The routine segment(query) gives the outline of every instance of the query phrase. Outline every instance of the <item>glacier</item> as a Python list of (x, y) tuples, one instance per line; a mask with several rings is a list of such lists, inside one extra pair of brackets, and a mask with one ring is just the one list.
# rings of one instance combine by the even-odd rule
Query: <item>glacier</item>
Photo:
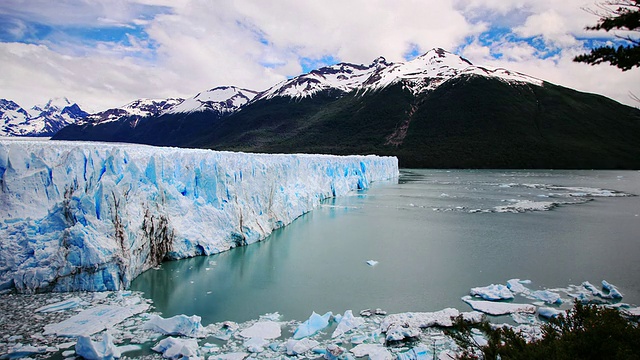
[(213, 254), (263, 240), (274, 230), (290, 223), (316, 206), (325, 198), (344, 195), (353, 190), (368, 188), (373, 181), (397, 178), (399, 174), (397, 157), (290, 154), (248, 154), (195, 149), (162, 148), (141, 145), (33, 140), (14, 141), (0, 138), (0, 290), (13, 288), (24, 293), (79, 290), (98, 291), (126, 289), (135, 277), (165, 260)]

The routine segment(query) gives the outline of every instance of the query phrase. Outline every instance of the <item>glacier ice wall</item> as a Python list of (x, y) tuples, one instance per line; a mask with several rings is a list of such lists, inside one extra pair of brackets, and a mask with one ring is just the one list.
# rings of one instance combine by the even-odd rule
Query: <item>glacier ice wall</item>
[(0, 289), (15, 288), (21, 292), (88, 290), (95, 291), (124, 289), (140, 273), (159, 264), (165, 258), (174, 259), (213, 254), (262, 240), (275, 229), (288, 224), (317, 205), (325, 198), (343, 195), (352, 190), (368, 188), (370, 182), (399, 176), (397, 159), (393, 157), (361, 156), (289, 155), (251, 154), (117, 144), (40, 141), (17, 141), (0, 138)]

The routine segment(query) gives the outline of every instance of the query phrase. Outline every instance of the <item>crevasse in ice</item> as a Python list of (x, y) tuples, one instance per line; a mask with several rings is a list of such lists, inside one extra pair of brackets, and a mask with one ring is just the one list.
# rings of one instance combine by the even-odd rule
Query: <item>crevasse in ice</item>
[(167, 258), (174, 259), (219, 253), (233, 247), (256, 242), (310, 210), (325, 198), (343, 195), (353, 190), (368, 188), (369, 182), (398, 177), (398, 163), (395, 157), (251, 154), (116, 144), (46, 141), (15, 141), (3, 138), (0, 142), (0, 290), (14, 287), (20, 292), (87, 290), (94, 291), (125, 289), (136, 276)]

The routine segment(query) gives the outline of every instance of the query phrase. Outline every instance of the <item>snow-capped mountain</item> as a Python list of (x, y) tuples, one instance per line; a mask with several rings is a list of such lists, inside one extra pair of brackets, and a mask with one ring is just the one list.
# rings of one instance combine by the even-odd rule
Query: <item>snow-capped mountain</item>
[(119, 108), (114, 108), (92, 114), (84, 118), (82, 124), (90, 123), (93, 124), (100, 124), (117, 121), (123, 118), (129, 118), (134, 117), (143, 118), (161, 115), (162, 113), (183, 102), (185, 99), (177, 98), (170, 98), (166, 99), (137, 99)]
[(321, 68), (280, 83), (257, 96), (255, 100), (272, 98), (278, 96), (296, 98), (303, 98), (311, 96), (321, 91), (336, 90), (347, 93), (355, 90), (365, 92), (381, 89), (397, 83), (401, 82), (415, 94), (433, 90), (446, 81), (463, 74), (473, 74), (496, 78), (511, 82), (522, 82), (541, 85), (541, 80), (519, 73), (501, 69), (493, 69), (474, 65), (467, 60), (459, 56), (438, 48), (430, 51), (408, 62), (389, 63), (382, 57), (375, 60), (369, 65), (358, 65), (347, 63), (341, 63)]
[(206, 111), (211, 111), (221, 113), (227, 113), (234, 112), (254, 98), (259, 92), (240, 88), (233, 86), (218, 87), (199, 93), (193, 97), (185, 100), (181, 103), (174, 106), (166, 111), (166, 113), (174, 114), (179, 113), (188, 113)]
[(53, 136), (57, 131), (66, 126), (77, 122), (89, 114), (65, 97), (50, 99), (46, 104), (33, 106), (31, 109), (26, 110), (16, 103), (10, 100), (0, 99), (0, 136)]

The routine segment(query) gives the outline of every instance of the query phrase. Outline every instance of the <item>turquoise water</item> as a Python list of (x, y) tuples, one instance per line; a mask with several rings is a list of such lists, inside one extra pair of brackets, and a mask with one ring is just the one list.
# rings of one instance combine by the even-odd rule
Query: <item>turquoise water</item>
[[(391, 313), (409, 311), (436, 311), (448, 307), (471, 310), (461, 299), (473, 287), (505, 282), (512, 278), (531, 279), (530, 289), (557, 288), (589, 281), (597, 285), (603, 278), (617, 286), (624, 295), (624, 302), (640, 305), (640, 197), (610, 197), (594, 188), (610, 189), (631, 194), (640, 194), (640, 171), (485, 171), (403, 170), (399, 181), (374, 184), (371, 189), (324, 202), (321, 206), (274, 233), (266, 241), (216, 255), (164, 263), (159, 269), (146, 272), (133, 282), (132, 290), (143, 290), (165, 317), (181, 314), (200, 314), (203, 324), (228, 320), (239, 322), (257, 318), (264, 313), (279, 312), (286, 319), (305, 320), (313, 311), (341, 313), (348, 309), (381, 308)], [(499, 207), (524, 201), (530, 208), (555, 203), (550, 211), (498, 212)], [(366, 265), (367, 260), (379, 261), (375, 266)]]

